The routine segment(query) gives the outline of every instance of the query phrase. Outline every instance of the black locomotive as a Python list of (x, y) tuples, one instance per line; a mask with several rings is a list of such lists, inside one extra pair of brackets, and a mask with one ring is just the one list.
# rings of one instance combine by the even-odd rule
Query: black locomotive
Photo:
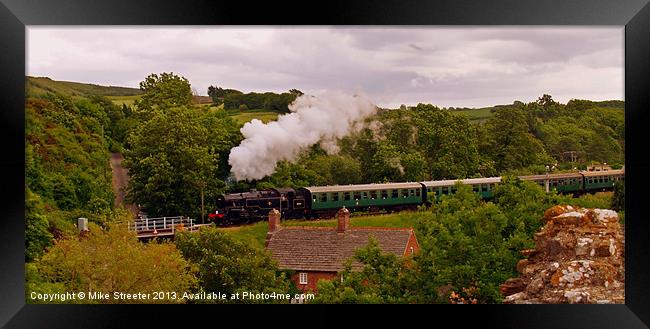
[(273, 188), (271, 189), (258, 191), (253, 189), (248, 192), (228, 194), (219, 196), (217, 200), (217, 210), (209, 214), (209, 218), (220, 226), (226, 226), (234, 224), (243, 224), (255, 222), (262, 220), (267, 217), (270, 210), (275, 209), (279, 210), (282, 214), (282, 218), (302, 218), (307, 214), (306, 202), (304, 192), (295, 190), (291, 188)]

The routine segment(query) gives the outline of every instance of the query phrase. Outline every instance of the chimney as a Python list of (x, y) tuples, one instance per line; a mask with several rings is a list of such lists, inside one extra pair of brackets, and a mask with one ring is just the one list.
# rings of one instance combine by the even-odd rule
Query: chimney
[(269, 225), (268, 232), (266, 238), (265, 244), (267, 247), (270, 240), (270, 239), (275, 232), (280, 229), (281, 215), (279, 211), (274, 208), (269, 212), (268, 217), (268, 227)]
[(339, 233), (343, 233), (350, 229), (350, 212), (344, 207), (340, 209), (337, 213), (338, 223), (337, 228), (337, 232)]
[(77, 226), (79, 234), (80, 233), (85, 231), (89, 231), (88, 226), (88, 219), (86, 218), (78, 218), (78, 222)]

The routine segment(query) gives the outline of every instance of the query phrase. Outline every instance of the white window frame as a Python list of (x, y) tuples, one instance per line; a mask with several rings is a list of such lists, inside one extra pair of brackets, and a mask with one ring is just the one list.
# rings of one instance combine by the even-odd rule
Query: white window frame
[(308, 284), (308, 274), (305, 272), (300, 272), (299, 275), (299, 284)]

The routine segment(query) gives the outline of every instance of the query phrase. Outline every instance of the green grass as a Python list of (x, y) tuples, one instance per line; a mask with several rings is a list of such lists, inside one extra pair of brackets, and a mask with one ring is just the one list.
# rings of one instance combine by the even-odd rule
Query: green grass
[(272, 121), (277, 120), (279, 113), (262, 109), (255, 109), (251, 110), (242, 111), (236, 110), (227, 110), (227, 113), (234, 118), (240, 123), (243, 124), (249, 122), (253, 119), (258, 119), (265, 123)]
[(218, 230), (224, 232), (241, 241), (245, 243), (250, 243), (252, 246), (264, 249), (266, 235), (268, 230), (268, 223), (264, 221), (257, 223), (245, 226), (238, 227), (224, 228), (218, 228)]
[[(398, 213), (370, 216), (355, 216), (351, 217), (351, 227), (377, 227), (400, 228), (415, 228), (420, 217), (424, 214), (430, 214), (430, 212), (411, 212), (406, 211)], [(257, 223), (241, 227), (223, 228), (218, 229), (241, 241), (253, 244), (264, 249), (265, 240), (268, 229), (268, 224), (265, 220)], [(330, 227), (334, 228), (337, 224), (337, 219), (329, 219), (325, 220), (283, 220), (281, 224), (283, 226)]]
[(111, 100), (116, 105), (120, 106), (123, 104), (133, 107), (135, 101), (142, 97), (140, 96), (142, 95), (130, 95), (126, 96), (107, 96), (107, 98)]
[(491, 111), (492, 107), (486, 107), (488, 108), (483, 108), (466, 110), (456, 111), (452, 111), (452, 113), (462, 115), (466, 115), (470, 120), (471, 121), (484, 121), (488, 119), (494, 115)]
[(141, 90), (137, 88), (133, 88), (112, 86), (102, 86), (93, 84), (65, 81), (56, 81), (46, 77), (34, 77), (26, 76), (26, 85), (28, 98), (48, 93), (58, 93), (66, 96), (77, 97), (86, 97), (91, 95), (108, 96), (129, 96), (142, 94)]

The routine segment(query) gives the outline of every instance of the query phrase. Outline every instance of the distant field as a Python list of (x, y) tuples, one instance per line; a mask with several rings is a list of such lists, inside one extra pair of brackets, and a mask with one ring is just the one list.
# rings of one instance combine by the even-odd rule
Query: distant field
[(229, 110), (226, 112), (239, 122), (243, 124), (252, 120), (253, 119), (258, 119), (265, 123), (276, 120), (279, 114), (276, 112), (269, 111), (262, 109), (254, 109), (252, 110), (248, 110), (240, 112), (239, 110)]
[(483, 108), (466, 110), (458, 111), (452, 111), (452, 113), (457, 114), (466, 115), (470, 120), (471, 121), (483, 121), (493, 116), (493, 113), (489, 111), (491, 111), (492, 107), (487, 107), (489, 108)]
[(133, 106), (135, 101), (141, 97), (141, 95), (133, 95), (131, 96), (107, 96), (107, 98), (111, 100), (114, 104), (121, 106), (122, 104), (126, 104), (128, 106)]
[[(402, 228), (415, 228), (420, 217), (425, 214), (430, 214), (430, 212), (402, 212), (398, 213), (372, 216), (355, 216), (351, 217), (351, 227), (379, 227)], [(241, 227), (224, 228), (220, 228), (221, 231), (225, 232), (242, 241), (255, 244), (264, 247), (265, 240), (268, 229), (268, 223), (265, 221)], [(283, 220), (281, 226), (299, 226), (322, 227), (336, 227), (337, 219), (330, 219), (328, 220)]]

